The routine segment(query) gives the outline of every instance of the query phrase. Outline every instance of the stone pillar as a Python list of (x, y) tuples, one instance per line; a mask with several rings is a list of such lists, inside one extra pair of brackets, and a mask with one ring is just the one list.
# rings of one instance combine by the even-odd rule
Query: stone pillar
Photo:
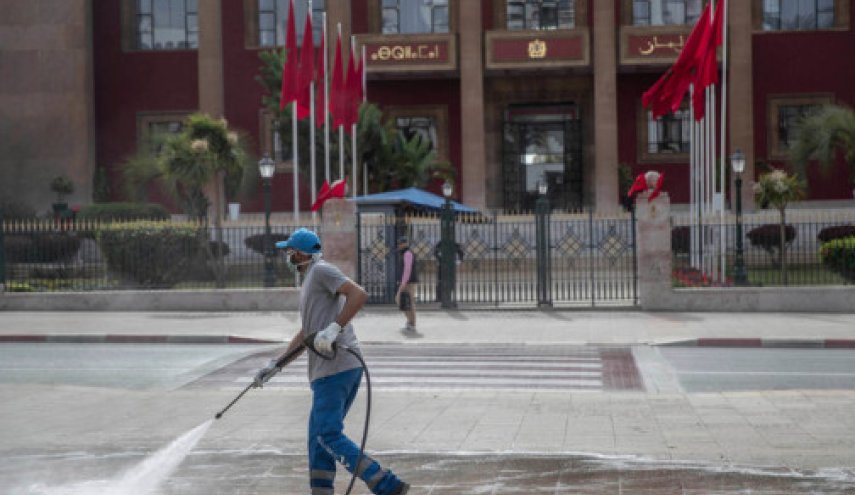
[[(729, 148), (731, 153), (737, 148), (741, 148), (745, 155), (746, 162), (743, 178), (747, 187), (743, 187), (743, 208), (748, 211), (755, 209), (751, 184), (754, 180), (755, 168), (755, 156), (753, 114), (753, 68), (752, 31), (753, 27), (752, 14), (752, 2), (744, 1), (728, 2), (729, 43), (728, 78), (728, 98)], [(731, 180), (731, 194), (735, 194), (735, 188)]]
[(663, 302), (667, 300), (672, 291), (671, 283), (672, 263), (670, 223), (670, 200), (668, 194), (663, 192), (651, 202), (648, 202), (649, 190), (639, 195), (636, 200), (637, 236), (637, 256), (638, 296), (641, 307), (646, 310), (664, 307)]
[(224, 116), (224, 83), (222, 37), (222, 13), (221, 0), (206, 0), (198, 3), (198, 77), (199, 111), (210, 115), (215, 118)]
[(322, 208), (321, 225), (320, 231), (323, 254), (325, 260), (337, 266), (351, 279), (356, 280), (358, 255), (357, 246), (356, 217), (356, 203), (344, 199), (334, 198), (325, 202)]
[(592, 186), (594, 205), (597, 212), (608, 213), (619, 211), (618, 196), (618, 132), (617, 109), (617, 43), (615, 1), (592, 1), (593, 15), (593, 61), (594, 83), (594, 161)]
[(483, 37), (484, 33), (482, 23), (481, 2), (469, 0), (459, 2), (460, 26), (466, 27), (459, 30), (460, 57), (461, 125), (461, 176), (459, 192), (463, 201), (475, 208), (486, 208), (486, 163), (483, 64)]
[(94, 118), (92, 33), (93, 29), (92, 0), (41, 0), (26, 2), (2, 2), (0, 17), (0, 200), (23, 203), (40, 212), (49, 210), (56, 197), (50, 190), (49, 185), (54, 176), (65, 175), (73, 181), (76, 190), (66, 199), (69, 204), (89, 204), (92, 197), (92, 180), (95, 169), (95, 125)]

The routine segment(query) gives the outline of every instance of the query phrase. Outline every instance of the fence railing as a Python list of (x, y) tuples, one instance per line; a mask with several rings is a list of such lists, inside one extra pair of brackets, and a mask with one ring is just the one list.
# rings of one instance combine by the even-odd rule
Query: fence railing
[[(455, 220), (455, 278), (453, 286), (453, 301), (465, 304), (512, 304), (530, 305), (546, 298), (556, 305), (570, 305), (637, 304), (634, 223), (630, 214), (598, 215), (591, 212), (555, 213), (548, 215), (547, 245), (542, 252), (548, 257), (546, 271), (538, 270), (538, 239), (535, 214), (456, 215)], [(440, 300), (440, 256), (441, 222), (439, 216), (414, 216), (398, 218), (390, 215), (363, 214), (360, 223), (360, 280), (375, 303), (391, 303), (400, 277), (400, 260), (396, 248), (397, 236), (406, 235), (410, 238), (410, 248), (416, 256), (417, 283), (415, 296), (419, 302), (436, 302)]]
[[(6, 221), (2, 223), (6, 291), (76, 291), (146, 289), (247, 288), (264, 286), (266, 268), (264, 250), (265, 227), (262, 219), (253, 221), (227, 222), (222, 229), (222, 243), (217, 247), (217, 231), (212, 225), (174, 221), (146, 223), (148, 229), (155, 229), (155, 240), (146, 245), (145, 236), (132, 226), (140, 223), (119, 223), (84, 220), (59, 222), (51, 220)], [(284, 238), (298, 226), (320, 228), (309, 218), (296, 223), (286, 223), (279, 219), (271, 225), (271, 243)], [(294, 277), (274, 254), (272, 267), (274, 286), (294, 286)], [(132, 233), (106, 244), (105, 233), (118, 226)]]
[[(855, 210), (803, 210), (793, 209), (786, 212), (786, 225), (784, 231), (785, 247), (782, 257), (780, 246), (781, 235), (779, 215), (777, 211), (762, 211), (744, 215), (742, 221), (742, 232), (743, 258), (748, 286), (780, 286), (843, 285), (855, 283), (855, 274), (823, 263), (820, 254), (823, 241), (831, 236), (855, 231)], [(717, 215), (704, 223), (705, 236), (709, 241), (704, 247), (691, 242), (693, 233), (690, 218), (686, 215), (672, 215), (672, 249), (675, 270), (673, 284), (679, 286), (734, 285), (737, 240), (736, 216), (728, 213), (721, 229)], [(723, 235), (725, 250), (725, 281), (720, 281), (720, 260), (711, 258), (720, 258), (719, 245)], [(698, 263), (699, 256), (707, 258), (706, 266), (714, 269), (699, 270)], [(692, 253), (693, 249), (700, 251), (707, 250), (706, 254)]]

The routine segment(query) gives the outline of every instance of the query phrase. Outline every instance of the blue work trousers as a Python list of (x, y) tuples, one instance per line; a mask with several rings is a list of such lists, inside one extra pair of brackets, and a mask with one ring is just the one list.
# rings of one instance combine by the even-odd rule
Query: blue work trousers
[(335, 461), (340, 462), (351, 474), (356, 470), (357, 476), (364, 481), (372, 493), (379, 495), (391, 495), (402, 483), (391, 471), (384, 469), (375, 461), (366, 455), (359, 459), (359, 447), (343, 434), (344, 419), (357, 393), (362, 375), (362, 368), (358, 368), (317, 379), (311, 383), (313, 398), (308, 430), (308, 447), (311, 495), (332, 495), (336, 470)]

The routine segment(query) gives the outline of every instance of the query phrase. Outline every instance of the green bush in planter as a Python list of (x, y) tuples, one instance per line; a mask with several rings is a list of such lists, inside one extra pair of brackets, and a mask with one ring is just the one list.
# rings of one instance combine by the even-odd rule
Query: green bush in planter
[(145, 288), (169, 288), (182, 280), (194, 260), (205, 256), (198, 226), (190, 223), (185, 224), (139, 221), (129, 223), (105, 225), (97, 231), (98, 241), (109, 269)]
[(821, 245), (820, 252), (820, 257), (823, 264), (833, 271), (839, 274), (851, 282), (855, 282), (855, 237), (849, 237), (833, 240)]

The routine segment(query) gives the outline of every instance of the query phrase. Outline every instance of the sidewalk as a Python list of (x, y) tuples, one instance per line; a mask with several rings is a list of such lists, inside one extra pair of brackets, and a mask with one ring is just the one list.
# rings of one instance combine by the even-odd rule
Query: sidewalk
[[(693, 313), (625, 311), (615, 310), (591, 311), (509, 311), (503, 310), (425, 311), (418, 314), (418, 334), (416, 338), (403, 336), (399, 331), (404, 319), (399, 312), (384, 308), (369, 308), (356, 317), (354, 322), (359, 340), (368, 343), (404, 342), (410, 344), (491, 343), (521, 344), (530, 343), (542, 344), (703, 345), (755, 346), (855, 347), (855, 314)], [(0, 340), (37, 339), (197, 342), (287, 341), (299, 327), (299, 314), (293, 312), (0, 312)]]

